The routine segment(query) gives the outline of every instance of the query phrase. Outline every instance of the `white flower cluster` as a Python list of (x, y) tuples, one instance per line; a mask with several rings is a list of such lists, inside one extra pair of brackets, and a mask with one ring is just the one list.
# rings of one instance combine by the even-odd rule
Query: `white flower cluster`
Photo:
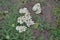
[(17, 25), (16, 30), (20, 32), (19, 33), (26, 31), (27, 27), (23, 26), (18, 26)]
[(20, 13), (25, 13), (25, 15), (21, 17), (18, 17), (18, 18), (17, 22), (21, 24), (23, 24), (25, 22), (27, 25), (29, 27), (34, 24), (34, 21), (32, 21), (32, 16), (31, 18), (30, 13), (27, 8), (23, 7), (25, 8), (20, 9), (19, 12)]
[(28, 12), (27, 8), (24, 7), (24, 8), (19, 9), (19, 13), (27, 13)]
[[(17, 22), (21, 24), (26, 23), (28, 27), (29, 27), (34, 24), (35, 24), (34, 21), (33, 22), (31, 15), (30, 17), (30, 13), (27, 8), (24, 7), (24, 8), (19, 9), (19, 13), (24, 13), (25, 15), (17, 18)], [(34, 5), (32, 9), (34, 12), (35, 10), (36, 15), (37, 14), (41, 13), (40, 3), (38, 3)], [(27, 27), (25, 26), (17, 26), (16, 29), (18, 31), (21, 33), (21, 32), (26, 31)]]
[[(27, 25), (29, 27), (34, 24), (34, 21), (32, 21), (32, 16), (31, 18), (30, 13), (27, 9), (27, 8), (24, 7), (24, 8), (19, 9), (19, 13), (24, 13), (25, 15), (17, 18), (17, 22), (21, 24), (23, 24), (25, 22)], [(21, 33), (21, 32), (26, 31), (27, 27), (23, 26), (17, 26), (16, 29), (18, 31)]]
[(40, 3), (38, 3), (34, 5), (32, 9), (34, 12), (35, 10), (36, 15), (37, 14), (41, 13), (41, 8)]

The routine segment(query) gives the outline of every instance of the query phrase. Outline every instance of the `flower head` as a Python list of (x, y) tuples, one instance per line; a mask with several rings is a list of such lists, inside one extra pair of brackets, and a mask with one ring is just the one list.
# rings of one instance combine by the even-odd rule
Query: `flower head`
[(24, 7), (24, 8), (19, 9), (19, 13), (24, 13), (28, 12), (27, 8)]
[(40, 3), (38, 3), (34, 5), (32, 9), (34, 12), (35, 10), (36, 15), (37, 14), (41, 13), (41, 10)]
[(25, 22), (27, 25), (29, 27), (34, 24), (34, 20), (33, 22), (32, 19), (28, 19), (30, 20), (26, 20)]
[(23, 24), (23, 17), (18, 17), (17, 22), (21, 24)]
[(16, 30), (20, 32), (20, 33), (26, 31), (27, 27), (23, 26), (18, 26), (17, 25)]

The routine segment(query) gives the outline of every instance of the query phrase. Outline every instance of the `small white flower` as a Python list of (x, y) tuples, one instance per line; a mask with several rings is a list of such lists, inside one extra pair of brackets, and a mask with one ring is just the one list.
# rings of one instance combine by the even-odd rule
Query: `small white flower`
[(19, 13), (24, 13), (28, 12), (27, 8), (24, 7), (24, 8), (19, 9)]
[(26, 31), (27, 27), (23, 26), (18, 26), (17, 25), (16, 30), (20, 32), (19, 33)]
[(23, 24), (23, 18), (22, 17), (18, 17), (17, 21), (18, 23)]
[(36, 3), (33, 7), (32, 10), (35, 11), (36, 15), (37, 14), (41, 13), (41, 10), (40, 3)]
[(30, 15), (26, 15), (25, 18), (26, 19), (28, 20), (32, 18)]
[(25, 22), (27, 25), (29, 27), (34, 24), (34, 20), (33, 22), (31, 18), (30, 20), (28, 20)]

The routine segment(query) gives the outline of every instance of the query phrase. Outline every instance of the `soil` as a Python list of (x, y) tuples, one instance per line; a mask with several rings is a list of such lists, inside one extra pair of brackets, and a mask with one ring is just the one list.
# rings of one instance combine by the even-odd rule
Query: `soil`
[(42, 14), (44, 14), (40, 16), (44, 19), (42, 20), (44, 20), (48, 22), (51, 26), (55, 26), (54, 18), (52, 10), (53, 12), (54, 8), (55, 10), (56, 4), (54, 0), (48, 0), (47, 2), (47, 6), (42, 7)]

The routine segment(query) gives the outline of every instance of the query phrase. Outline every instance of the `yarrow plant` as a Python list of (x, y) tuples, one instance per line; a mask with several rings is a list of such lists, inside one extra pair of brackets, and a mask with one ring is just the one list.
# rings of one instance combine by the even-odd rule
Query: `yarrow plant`
[(17, 26), (16, 28), (17, 32), (18, 30), (20, 34), (22, 31), (26, 31), (27, 27), (23, 26)]
[(20, 9), (19, 8), (19, 13), (28, 13), (27, 7), (26, 9), (25, 7)]
[[(21, 24), (26, 23), (28, 27), (29, 27), (34, 24), (34, 21), (32, 21), (32, 16), (31, 18), (30, 13), (27, 8), (24, 7), (24, 8), (19, 9), (19, 13), (21, 13), (25, 14), (25, 15), (17, 18), (17, 22)], [(24, 26), (17, 26), (16, 29), (17, 31), (22, 32), (26, 30), (28, 28)]]
[(37, 14), (41, 13), (41, 8), (40, 3), (36, 3), (33, 7), (32, 10), (35, 11), (36, 15)]
[[(24, 16), (21, 16), (17, 18), (17, 22), (21, 24), (26, 23), (26, 24), (29, 28), (30, 26), (35, 24), (33, 20), (32, 19), (32, 18), (28, 9), (24, 7), (24, 8), (19, 9), (19, 13), (24, 14)], [(40, 3), (38, 3), (34, 5), (32, 9), (33, 11), (37, 11), (34, 13), (38, 14), (41, 13)], [(17, 31), (22, 32), (26, 30), (28, 28), (24, 26), (17, 26), (16, 29)]]
[(34, 21), (32, 21), (32, 16), (31, 18), (30, 13), (27, 8), (23, 7), (25, 8), (19, 10), (20, 13), (25, 13), (25, 15), (21, 17), (18, 17), (18, 23), (23, 24), (24, 21), (26, 23), (29, 28), (31, 24), (32, 26), (34, 23)]

